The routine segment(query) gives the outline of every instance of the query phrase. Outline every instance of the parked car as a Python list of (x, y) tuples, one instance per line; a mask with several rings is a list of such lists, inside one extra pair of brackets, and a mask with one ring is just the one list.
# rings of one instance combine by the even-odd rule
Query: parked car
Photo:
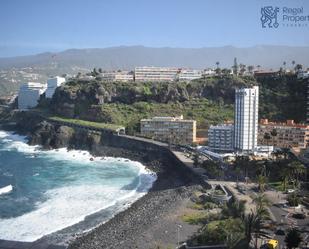
[(298, 219), (305, 219), (306, 217), (306, 215), (302, 213), (294, 213), (292, 216), (293, 218)]

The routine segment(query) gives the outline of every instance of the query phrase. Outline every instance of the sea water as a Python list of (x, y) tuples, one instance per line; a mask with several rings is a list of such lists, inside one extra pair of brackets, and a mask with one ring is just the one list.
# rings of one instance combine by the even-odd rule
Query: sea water
[[(132, 203), (145, 194), (151, 187), (156, 178), (155, 174), (149, 171), (140, 163), (122, 158), (100, 157), (92, 157), (88, 152), (73, 150), (69, 151), (65, 148), (47, 151), (41, 150), (39, 146), (28, 146), (25, 137), (16, 135), (8, 132), (0, 131), (0, 189), (12, 186), (12, 190), (0, 194), (0, 239), (24, 241), (34, 241), (45, 235), (55, 232), (80, 222), (84, 220), (86, 216), (109, 209), (123, 210), (117, 206)], [(116, 213), (109, 213), (111, 217)]]

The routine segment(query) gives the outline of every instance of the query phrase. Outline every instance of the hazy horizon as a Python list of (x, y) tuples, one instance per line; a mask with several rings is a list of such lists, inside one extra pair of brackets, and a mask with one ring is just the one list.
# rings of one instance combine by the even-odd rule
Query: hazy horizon
[(295, 26), (285, 23), (278, 17), (280, 24), (278, 28), (263, 28), (261, 24), (261, 7), (270, 6), (296, 8), (302, 7), (305, 16), (309, 14), (309, 2), (304, 0), (296, 0), (292, 2), (288, 0), (276, 1), (254, 0), (250, 1), (240, 0), (236, 3), (225, 0), (215, 2), (202, 0), (189, 1), (185, 0), (159, 0), (154, 2), (137, 0), (125, 1), (116, 0), (112, 2), (93, 0), (86, 1), (78, 0), (72, 0), (62, 1), (58, 0), (50, 1), (31, 0), (27, 1), (9, 1), (5, 0), (0, 2), (0, 57), (11, 57), (49, 52), (54, 53), (73, 48), (81, 49), (90, 48), (100, 48), (143, 45), (147, 47), (196, 48), (229, 46), (242, 47), (250, 47), (261, 44), (270, 45), (305, 46), (309, 44), (309, 24)]

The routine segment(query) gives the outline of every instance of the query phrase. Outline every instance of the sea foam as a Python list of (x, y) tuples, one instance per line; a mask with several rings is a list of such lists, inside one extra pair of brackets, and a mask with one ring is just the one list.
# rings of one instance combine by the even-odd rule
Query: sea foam
[[(23, 241), (35, 241), (43, 236), (60, 230), (82, 221), (89, 215), (113, 206), (117, 212), (129, 207), (129, 205), (147, 193), (156, 179), (156, 175), (144, 167), (141, 163), (122, 158), (102, 157), (93, 157), (88, 151), (72, 150), (69, 151), (65, 148), (47, 151), (42, 151), (39, 146), (30, 146), (25, 143), (26, 137), (15, 135), (11, 133), (0, 131), (0, 142), (4, 144), (2, 151), (16, 150), (21, 153), (35, 155), (40, 158), (50, 159), (71, 162), (79, 162), (85, 167), (102, 167), (102, 163), (114, 164), (119, 166), (119, 162), (122, 167), (129, 166), (133, 166), (138, 169), (138, 183), (136, 187), (132, 188), (124, 188), (124, 186), (111, 186), (103, 184), (89, 183), (74, 185), (68, 185), (48, 190), (44, 194), (44, 201), (36, 203), (34, 210), (19, 216), (5, 219), (0, 219), (0, 239)], [(116, 205), (121, 202), (121, 206)], [(39, 173), (35, 173), (39, 177)]]

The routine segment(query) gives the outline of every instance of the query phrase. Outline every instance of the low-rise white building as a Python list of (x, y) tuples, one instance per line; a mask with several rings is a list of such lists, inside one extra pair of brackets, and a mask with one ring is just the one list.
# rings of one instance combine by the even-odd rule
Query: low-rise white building
[(234, 125), (228, 124), (229, 125), (221, 124), (223, 125), (210, 126), (209, 130), (208, 131), (208, 145), (211, 150), (218, 151), (226, 152), (233, 151), (234, 149)]
[(143, 67), (136, 67), (135, 70), (135, 81), (175, 81), (177, 77), (179, 70), (178, 68), (168, 67), (150, 67), (147, 66)]
[(47, 89), (45, 93), (45, 97), (48, 98), (52, 98), (53, 95), (57, 87), (61, 86), (66, 80), (62, 77), (56, 76), (56, 77), (48, 79), (47, 82)]
[(181, 70), (178, 75), (179, 82), (180, 81), (189, 81), (201, 78), (202, 76), (202, 72), (201, 70), (191, 69), (181, 69)]
[(27, 110), (31, 108), (36, 107), (41, 94), (42, 94), (46, 91), (47, 87), (47, 85), (45, 84), (32, 82), (28, 82), (28, 83), (23, 84), (20, 88), (18, 96), (18, 108), (21, 110)]
[(300, 79), (304, 79), (309, 78), (309, 71), (299, 71), (297, 74), (297, 78)]
[(116, 71), (118, 72), (113, 71), (111, 72), (106, 72), (102, 73), (102, 79), (108, 81), (115, 81), (126, 82), (133, 81), (134, 79), (134, 75), (131, 73), (127, 71)]

